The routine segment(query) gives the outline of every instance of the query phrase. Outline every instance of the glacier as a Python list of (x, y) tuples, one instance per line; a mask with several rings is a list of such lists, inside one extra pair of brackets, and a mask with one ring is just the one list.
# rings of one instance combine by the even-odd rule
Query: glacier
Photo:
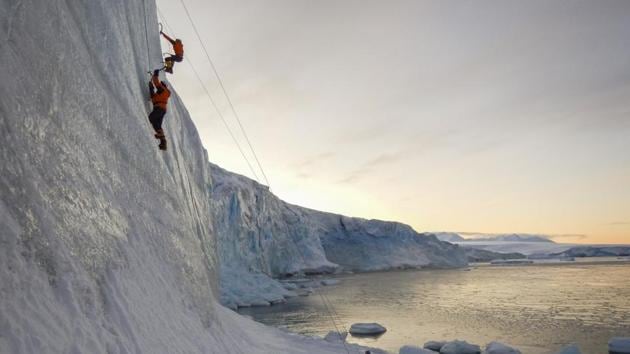
[(290, 276), (342, 272), (358, 272), (413, 268), (441, 268), (462, 267), (467, 265), (467, 256), (462, 248), (440, 240), (433, 234), (419, 234), (409, 226), (401, 223), (357, 218), (318, 211), (286, 203), (270, 192), (269, 188), (243, 176), (225, 170), (213, 164), (209, 164), (213, 182), (211, 196), (214, 225), (218, 238), (222, 303), (231, 308), (255, 305), (267, 305), (295, 295), (276, 279)]
[[(165, 122), (169, 151), (159, 152), (147, 119), (149, 108), (146, 72), (159, 64), (161, 57), (155, 1), (1, 0), (0, 25), (3, 35), (0, 41), (0, 128), (4, 140), (0, 150), (0, 223), (0, 353), (346, 353), (342, 344), (286, 333), (246, 319), (218, 304), (219, 256), (211, 196), (213, 184), (207, 156), (194, 125), (180, 98), (173, 92)], [(272, 257), (265, 262), (266, 269), (277, 273), (294, 271)], [(330, 263), (312, 254), (305, 266), (315, 268)], [(360, 348), (350, 345), (351, 352)]]

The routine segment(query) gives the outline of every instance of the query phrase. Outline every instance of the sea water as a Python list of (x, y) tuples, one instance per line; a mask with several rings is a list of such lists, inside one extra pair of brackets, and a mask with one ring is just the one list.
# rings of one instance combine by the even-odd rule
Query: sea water
[(261, 322), (302, 334), (323, 336), (336, 327), (342, 330), (357, 322), (378, 322), (389, 330), (378, 338), (358, 338), (349, 336), (348, 341), (381, 348), (395, 353), (404, 344), (422, 345), (425, 341), (462, 339), (482, 346), (491, 341), (497, 340), (518, 347), (525, 354), (552, 353), (567, 344), (577, 343), (584, 353), (607, 353), (607, 341), (614, 336), (630, 336), (630, 264), (585, 264), (577, 263), (562, 265), (484, 266), (453, 270), (428, 270), (384, 272), (339, 276), (340, 284), (317, 289), (315, 295), (290, 299), (286, 304), (263, 308), (246, 308), (238, 311)]

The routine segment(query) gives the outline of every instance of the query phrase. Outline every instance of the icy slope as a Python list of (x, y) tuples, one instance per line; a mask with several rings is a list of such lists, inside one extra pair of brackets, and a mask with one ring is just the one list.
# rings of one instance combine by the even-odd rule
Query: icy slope
[(271, 278), (297, 273), (331, 272), (340, 267), (346, 270), (368, 271), (416, 267), (454, 267), (467, 265), (466, 257), (462, 249), (449, 243), (439, 241), (435, 236), (418, 234), (408, 226), (399, 223), (353, 218), (311, 210), (283, 202), (274, 195), (265, 187), (247, 178), (227, 171), (211, 164), (211, 173), (213, 180), (212, 202), (216, 229), (219, 240), (219, 250), (221, 262), (221, 280), (222, 302), (231, 307), (277, 301), (287, 295), (287, 291)]
[[(0, 129), (3, 138), (0, 155), (0, 353), (281, 353), (346, 352), (337, 344), (288, 335), (241, 318), (217, 304), (217, 255), (209, 201), (211, 184), (206, 155), (187, 112), (176, 95), (171, 100), (165, 126), (170, 145), (169, 152), (158, 151), (147, 121), (146, 70), (158, 62), (160, 54), (154, 1), (80, 0), (0, 0), (0, 29)], [(147, 41), (150, 45), (151, 64), (147, 63)], [(145, 19), (152, 30), (146, 37)]]
[(211, 201), (219, 245), (221, 264), (221, 281), (222, 303), (233, 308), (239, 306), (247, 306), (253, 304), (263, 304), (281, 300), (291, 294), (281, 284), (271, 278), (302, 272), (332, 272), (337, 266), (327, 260), (325, 254), (315, 230), (307, 224), (300, 210), (285, 203), (269, 192), (267, 188), (247, 178), (229, 172), (211, 163), (211, 173), (214, 181)]

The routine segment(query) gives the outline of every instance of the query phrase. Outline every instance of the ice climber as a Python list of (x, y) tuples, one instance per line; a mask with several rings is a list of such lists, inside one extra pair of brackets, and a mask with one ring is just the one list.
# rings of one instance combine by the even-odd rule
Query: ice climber
[(160, 150), (167, 150), (167, 142), (162, 126), (163, 119), (166, 113), (168, 100), (171, 94), (165, 82), (159, 80), (159, 69), (154, 71), (150, 83), (149, 81), (150, 96), (153, 106), (153, 110), (149, 115), (149, 120), (155, 131), (155, 138), (160, 140), (159, 147)]
[(184, 53), (182, 40), (178, 39), (173, 39), (163, 32), (161, 30), (160, 33), (161, 35), (172, 44), (175, 53), (165, 58), (164, 61), (165, 64), (164, 69), (167, 72), (172, 74), (173, 70), (174, 62), (182, 62)]

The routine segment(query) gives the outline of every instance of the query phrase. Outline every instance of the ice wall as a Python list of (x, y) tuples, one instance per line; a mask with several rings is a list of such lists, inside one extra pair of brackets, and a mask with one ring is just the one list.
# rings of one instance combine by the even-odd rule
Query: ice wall
[(190, 117), (176, 94), (171, 98), (165, 128), (170, 145), (167, 152), (159, 151), (148, 122), (147, 71), (158, 65), (161, 55), (154, 2), (113, 0), (0, 0), (0, 130), (2, 134), (0, 158), (0, 353), (280, 353), (345, 352), (340, 345), (285, 334), (244, 319), (216, 304), (218, 258), (210, 202), (211, 181), (206, 155)]
[(285, 203), (274, 195), (265, 187), (247, 178), (227, 171), (211, 164), (211, 174), (213, 179), (212, 204), (218, 238), (221, 263), (221, 299), (224, 304), (231, 307), (261, 304), (281, 300), (287, 293), (280, 283), (270, 278), (299, 273), (325, 273), (337, 270), (368, 271), (407, 268), (434, 267), (459, 267), (467, 264), (466, 254), (458, 246), (439, 241), (435, 236), (418, 234), (410, 227), (401, 223), (369, 220), (316, 211)]
[(417, 233), (410, 226), (396, 222), (355, 218), (320, 212), (311, 212), (311, 217), (315, 219), (320, 231), (322, 244), (329, 260), (353, 271), (370, 271), (390, 269), (419, 268), (440, 268), (461, 267), (467, 265), (467, 259), (464, 251), (459, 246), (438, 240), (434, 235)]
[(282, 276), (302, 272), (332, 272), (337, 266), (327, 260), (324, 250), (318, 237), (318, 230), (311, 224), (305, 209), (287, 204), (270, 192), (267, 187), (247, 178), (227, 171), (211, 163), (211, 174), (214, 180), (212, 195), (212, 202), (220, 248), (221, 258), (225, 266), (238, 266), (272, 276)]

